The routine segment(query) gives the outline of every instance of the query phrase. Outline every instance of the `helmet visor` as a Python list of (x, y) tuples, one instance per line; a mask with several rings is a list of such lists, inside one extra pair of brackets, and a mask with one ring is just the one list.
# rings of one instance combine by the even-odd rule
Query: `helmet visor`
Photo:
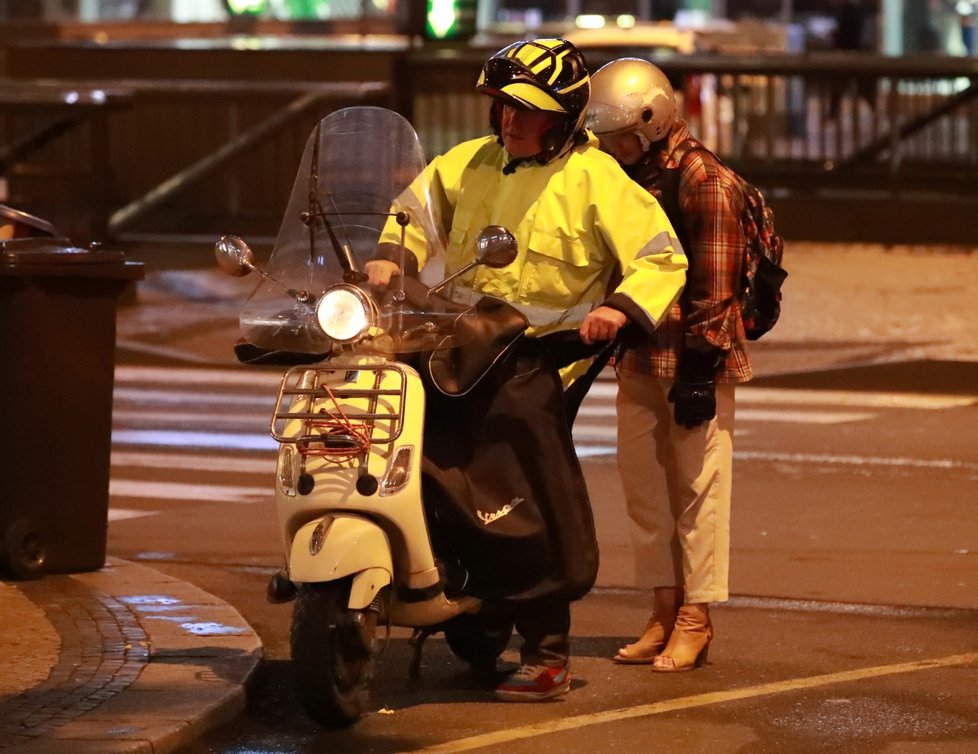
[(621, 133), (637, 129), (640, 125), (639, 120), (634, 110), (617, 105), (591, 101), (589, 105), (585, 126), (597, 136)]
[(509, 58), (491, 58), (484, 66), (477, 85), (477, 91), (503, 99), (518, 107), (562, 113), (566, 112), (565, 108), (552, 96), (541, 88), (538, 80), (519, 63)]

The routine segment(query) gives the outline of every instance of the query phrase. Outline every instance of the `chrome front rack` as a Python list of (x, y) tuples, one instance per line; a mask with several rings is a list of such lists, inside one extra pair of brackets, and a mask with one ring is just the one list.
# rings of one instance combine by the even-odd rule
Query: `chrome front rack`
[(388, 363), (350, 367), (293, 367), (283, 376), (270, 426), (270, 435), (280, 443), (295, 445), (300, 453), (341, 460), (365, 455), (372, 445), (394, 443), (403, 429), (407, 376), (397, 364)]

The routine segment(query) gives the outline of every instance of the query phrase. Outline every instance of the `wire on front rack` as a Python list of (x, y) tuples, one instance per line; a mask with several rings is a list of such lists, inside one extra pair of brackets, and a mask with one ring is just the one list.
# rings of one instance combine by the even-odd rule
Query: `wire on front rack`
[[(333, 409), (320, 408), (317, 413), (327, 417), (308, 421), (309, 429), (318, 432), (319, 438), (315, 440), (297, 443), (300, 454), (319, 456), (332, 463), (343, 463), (359, 457), (365, 457), (371, 446), (371, 426), (364, 422), (356, 422), (349, 419), (329, 385), (323, 381), (321, 387), (332, 403)], [(310, 447), (314, 443), (321, 447)]]

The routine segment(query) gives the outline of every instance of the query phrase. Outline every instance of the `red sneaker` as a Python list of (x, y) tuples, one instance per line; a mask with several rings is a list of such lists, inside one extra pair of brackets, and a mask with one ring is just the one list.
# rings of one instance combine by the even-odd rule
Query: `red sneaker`
[(567, 693), (570, 688), (570, 674), (567, 667), (553, 667), (523, 664), (506, 681), (496, 687), (494, 695), (497, 700), (513, 702), (542, 701), (557, 697)]

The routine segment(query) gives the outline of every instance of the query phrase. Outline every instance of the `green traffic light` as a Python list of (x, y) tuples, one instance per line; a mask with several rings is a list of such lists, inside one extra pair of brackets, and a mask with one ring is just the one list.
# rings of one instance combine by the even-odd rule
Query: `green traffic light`
[(235, 15), (257, 15), (263, 13), (267, 6), (267, 0), (226, 0), (229, 11)]
[(457, 29), (459, 18), (458, 0), (428, 0), (426, 20), (429, 33), (432, 38), (443, 39), (452, 35)]

